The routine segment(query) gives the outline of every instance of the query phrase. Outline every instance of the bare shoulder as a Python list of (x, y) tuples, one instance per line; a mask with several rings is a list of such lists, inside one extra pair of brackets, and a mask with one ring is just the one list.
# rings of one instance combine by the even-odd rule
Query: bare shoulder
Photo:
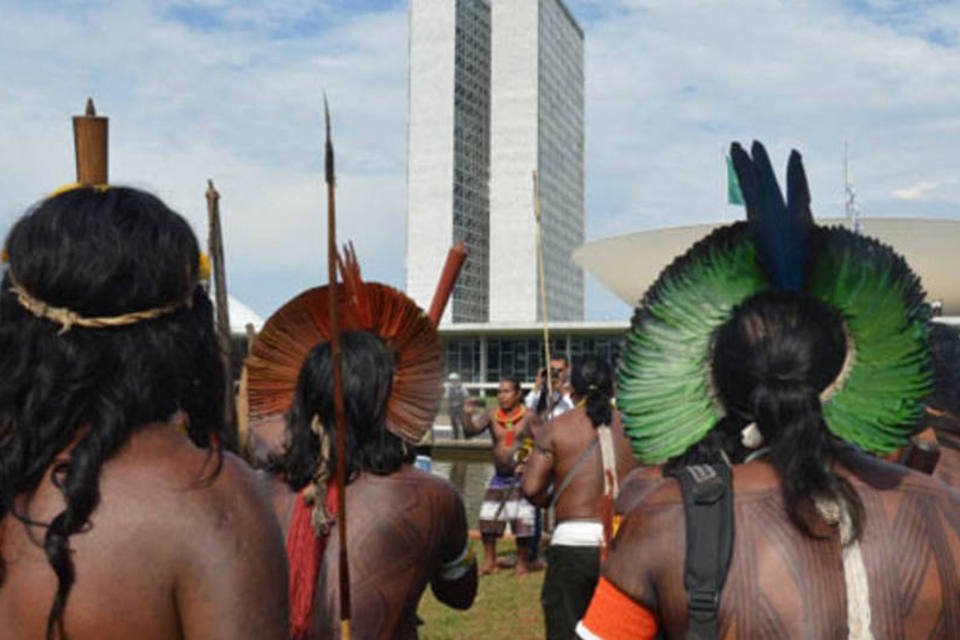
[(558, 430), (562, 430), (566, 424), (566, 426), (577, 424), (583, 421), (585, 413), (576, 409), (571, 409), (553, 418), (546, 423), (544, 428), (550, 428)]
[(615, 506), (616, 513), (627, 514), (646, 497), (649, 492), (657, 488), (664, 480), (661, 466), (637, 466), (628, 472), (620, 484), (620, 489)]
[(685, 543), (683, 503), (679, 483), (670, 477), (652, 480), (646, 494), (631, 507), (611, 545), (610, 554), (603, 570), (605, 577), (637, 601), (652, 609), (656, 609), (657, 595), (654, 585), (661, 574), (682, 562), (682, 550)]
[(199, 448), (187, 439), (164, 425), (144, 427), (132, 436), (129, 443), (104, 465), (101, 483), (104, 502), (123, 502), (126, 513), (135, 514), (141, 511), (148, 517), (165, 512), (177, 515), (169, 523), (182, 523), (191, 527), (201, 526), (205, 523), (218, 526), (225, 520), (248, 525), (270, 513), (268, 496), (264, 483), (258, 480), (255, 472), (236, 456), (227, 452), (220, 453)]
[(404, 465), (403, 469), (389, 476), (413, 490), (437, 499), (456, 501), (460, 501), (460, 494), (453, 484), (444, 478), (408, 465)]
[(554, 445), (560, 448), (572, 449), (573, 453), (579, 454), (585, 445), (595, 438), (596, 431), (591, 423), (584, 410), (577, 408), (568, 411), (550, 420), (540, 428), (541, 433), (546, 432)]
[(560, 420), (564, 418), (564, 414), (557, 418), (544, 423), (540, 423), (536, 431), (535, 441), (543, 448), (548, 449), (552, 449), (551, 443), (554, 441), (554, 435), (557, 431), (557, 424), (564, 424)]
[(938, 501), (946, 508), (952, 510), (960, 508), (960, 492), (937, 478), (875, 457), (862, 454), (852, 454), (844, 458), (840, 473), (849, 479), (858, 491), (875, 495), (885, 501), (897, 501), (906, 496), (919, 498), (926, 496)]

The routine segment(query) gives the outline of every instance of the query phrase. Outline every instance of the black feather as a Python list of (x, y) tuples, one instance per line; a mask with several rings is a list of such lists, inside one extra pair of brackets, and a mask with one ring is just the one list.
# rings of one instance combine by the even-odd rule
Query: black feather
[(800, 156), (796, 151), (792, 152), (788, 168), (789, 209), (784, 199), (763, 144), (755, 141), (751, 149), (752, 159), (737, 142), (731, 145), (731, 156), (745, 202), (748, 222), (760, 262), (774, 288), (798, 291), (804, 288), (809, 252), (809, 231), (813, 224), (812, 215), (809, 208), (810, 196)]

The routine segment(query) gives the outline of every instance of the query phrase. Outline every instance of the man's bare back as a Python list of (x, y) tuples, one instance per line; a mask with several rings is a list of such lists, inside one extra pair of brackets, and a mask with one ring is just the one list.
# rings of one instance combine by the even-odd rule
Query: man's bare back
[[(463, 503), (453, 486), (439, 478), (406, 465), (386, 477), (365, 472), (347, 486), (348, 547), (351, 589), (351, 634), (358, 638), (417, 638), (416, 610), (424, 589), (430, 583), (438, 599), (454, 608), (465, 609), (472, 605), (477, 585), (475, 564), (460, 580), (446, 581), (438, 579), (442, 564), (460, 557), (467, 541), (467, 526)], [(339, 638), (338, 561), (339, 540), (335, 526), (328, 540), (318, 581), (311, 634), (315, 638)], [(295, 495), (286, 485), (273, 480), (274, 502), (286, 536)]]
[[(525, 496), (539, 506), (546, 506), (553, 496), (547, 492), (552, 479), (555, 490), (577, 463), (583, 453), (596, 439), (597, 433), (583, 408), (575, 408), (552, 420), (542, 427), (533, 452), (525, 466), (522, 485)], [(601, 470), (600, 446), (594, 446), (592, 452), (583, 460), (555, 506), (558, 523), (570, 519), (595, 519), (599, 517), (599, 500), (603, 492), (603, 478)], [(630, 445), (625, 435), (618, 415), (614, 413), (611, 428), (616, 456), (618, 480), (622, 480), (634, 466)]]
[[(66, 604), (65, 628), (71, 640), (203, 638), (285, 638), (287, 633), (286, 565), (280, 530), (250, 470), (229, 454), (224, 454), (222, 467), (216, 475), (216, 454), (199, 449), (167, 425), (160, 424), (134, 431), (128, 444), (104, 464), (100, 477), (101, 502), (91, 516), (92, 528), (69, 538), (77, 578)], [(9, 514), (0, 525), (6, 573), (0, 592), (0, 615), (4, 638), (42, 638), (58, 582), (41, 546), (46, 528), (25, 525)], [(14, 511), (36, 522), (48, 522), (64, 508), (63, 498), (47, 474), (32, 497), (20, 495)]]
[[(960, 495), (934, 479), (861, 454), (851, 454), (848, 463), (853, 471), (838, 466), (838, 472), (849, 479), (863, 500), (866, 516), (861, 546), (869, 583), (873, 635), (877, 638), (960, 638)], [(828, 537), (818, 540), (803, 535), (786, 517), (778, 477), (767, 463), (755, 462), (734, 467), (735, 542), (730, 570), (721, 596), (719, 615), (719, 638), (846, 638), (846, 595), (840, 544), (834, 531), (825, 525), (817, 532)], [(684, 512), (678, 483), (663, 479), (627, 517), (614, 544), (604, 574), (614, 585), (657, 614), (665, 637), (682, 638), (687, 627), (687, 608), (683, 580), (685, 545)]]

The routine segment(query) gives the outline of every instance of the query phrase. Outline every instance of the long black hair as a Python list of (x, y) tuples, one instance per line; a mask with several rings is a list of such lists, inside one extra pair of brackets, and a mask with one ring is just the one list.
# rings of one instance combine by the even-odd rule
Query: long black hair
[[(395, 367), (392, 356), (380, 338), (366, 331), (350, 331), (340, 335), (343, 398), (347, 425), (347, 447), (346, 474), (348, 481), (364, 470), (383, 476), (392, 473), (410, 459), (410, 451), (399, 437), (387, 430), (387, 408)], [(284, 452), (270, 463), (272, 470), (281, 474), (292, 489), (298, 491), (311, 482), (321, 461), (321, 438), (312, 428), (314, 417), (319, 419), (330, 442), (329, 472), (334, 475), (339, 463), (333, 443), (335, 439), (335, 421), (333, 397), (332, 355), (329, 341), (313, 348), (301, 368), (295, 394), (287, 420), (287, 440)]]
[(817, 518), (813, 500), (818, 497), (837, 498), (846, 502), (851, 519), (854, 540), (860, 537), (865, 516), (862, 502), (851, 484), (833, 471), (832, 464), (847, 448), (828, 431), (823, 419), (820, 395), (838, 376), (845, 360), (847, 344), (842, 318), (838, 312), (808, 295), (781, 291), (768, 291), (753, 296), (736, 308), (732, 318), (717, 332), (712, 360), (714, 383), (727, 413), (755, 422), (769, 450), (769, 459), (780, 477), (786, 509), (791, 521), (804, 533), (814, 536), (813, 523)]
[[(218, 440), (222, 429), (223, 381), (209, 298), (197, 284), (199, 252), (196, 239), (187, 222), (152, 195), (129, 188), (92, 189), (83, 187), (40, 202), (14, 225), (4, 245), (10, 261), (0, 288), (0, 520), (10, 514), (28, 524), (45, 526), (44, 551), (59, 583), (48, 621), (46, 636), (52, 638), (56, 628), (62, 638), (64, 610), (75, 576), (68, 538), (86, 528), (100, 499), (99, 478), (102, 466), (141, 426), (169, 420), (180, 411), (188, 418), (188, 434), (201, 447)], [(63, 333), (59, 324), (25, 310), (11, 290), (12, 278), (35, 299), (89, 317), (113, 316), (181, 303), (175, 310), (156, 318), (110, 328), (73, 327)], [(16, 496), (34, 490), (52, 464), (53, 482), (63, 495), (66, 506), (50, 523), (35, 523), (16, 509)], [(0, 582), (5, 573), (0, 559)]]
[(607, 362), (592, 355), (585, 355), (576, 360), (572, 369), (570, 382), (575, 395), (584, 399), (586, 413), (594, 428), (604, 425), (609, 425), (612, 417), (613, 377), (611, 366)]

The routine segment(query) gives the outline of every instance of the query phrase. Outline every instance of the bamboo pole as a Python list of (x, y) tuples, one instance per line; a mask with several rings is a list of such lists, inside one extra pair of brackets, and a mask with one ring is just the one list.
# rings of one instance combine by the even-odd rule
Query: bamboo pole
[[(240, 450), (247, 461), (253, 463), (255, 459), (255, 449), (249, 428), (250, 417), (249, 408), (248, 369), (244, 363), (236, 396), (237, 431)], [(246, 354), (250, 354), (257, 334), (253, 323), (246, 323), (245, 328), (247, 343)]]
[(542, 236), (542, 229), (541, 206), (538, 172), (533, 170), (533, 188), (534, 212), (536, 223), (536, 230), (537, 252), (543, 326), (545, 360), (546, 380), (546, 408), (549, 416), (553, 387), (551, 365), (551, 353), (549, 337), (548, 311), (545, 275), (544, 254)]
[(217, 337), (224, 374), (224, 425), (227, 447), (240, 452), (240, 443), (238, 438), (236, 402), (232, 369), (231, 346), (231, 337), (221, 224), (220, 219), (219, 202), (220, 194), (215, 188), (212, 180), (208, 180), (208, 188), (205, 194), (207, 202), (208, 222), (208, 249), (210, 257), (215, 290)]

